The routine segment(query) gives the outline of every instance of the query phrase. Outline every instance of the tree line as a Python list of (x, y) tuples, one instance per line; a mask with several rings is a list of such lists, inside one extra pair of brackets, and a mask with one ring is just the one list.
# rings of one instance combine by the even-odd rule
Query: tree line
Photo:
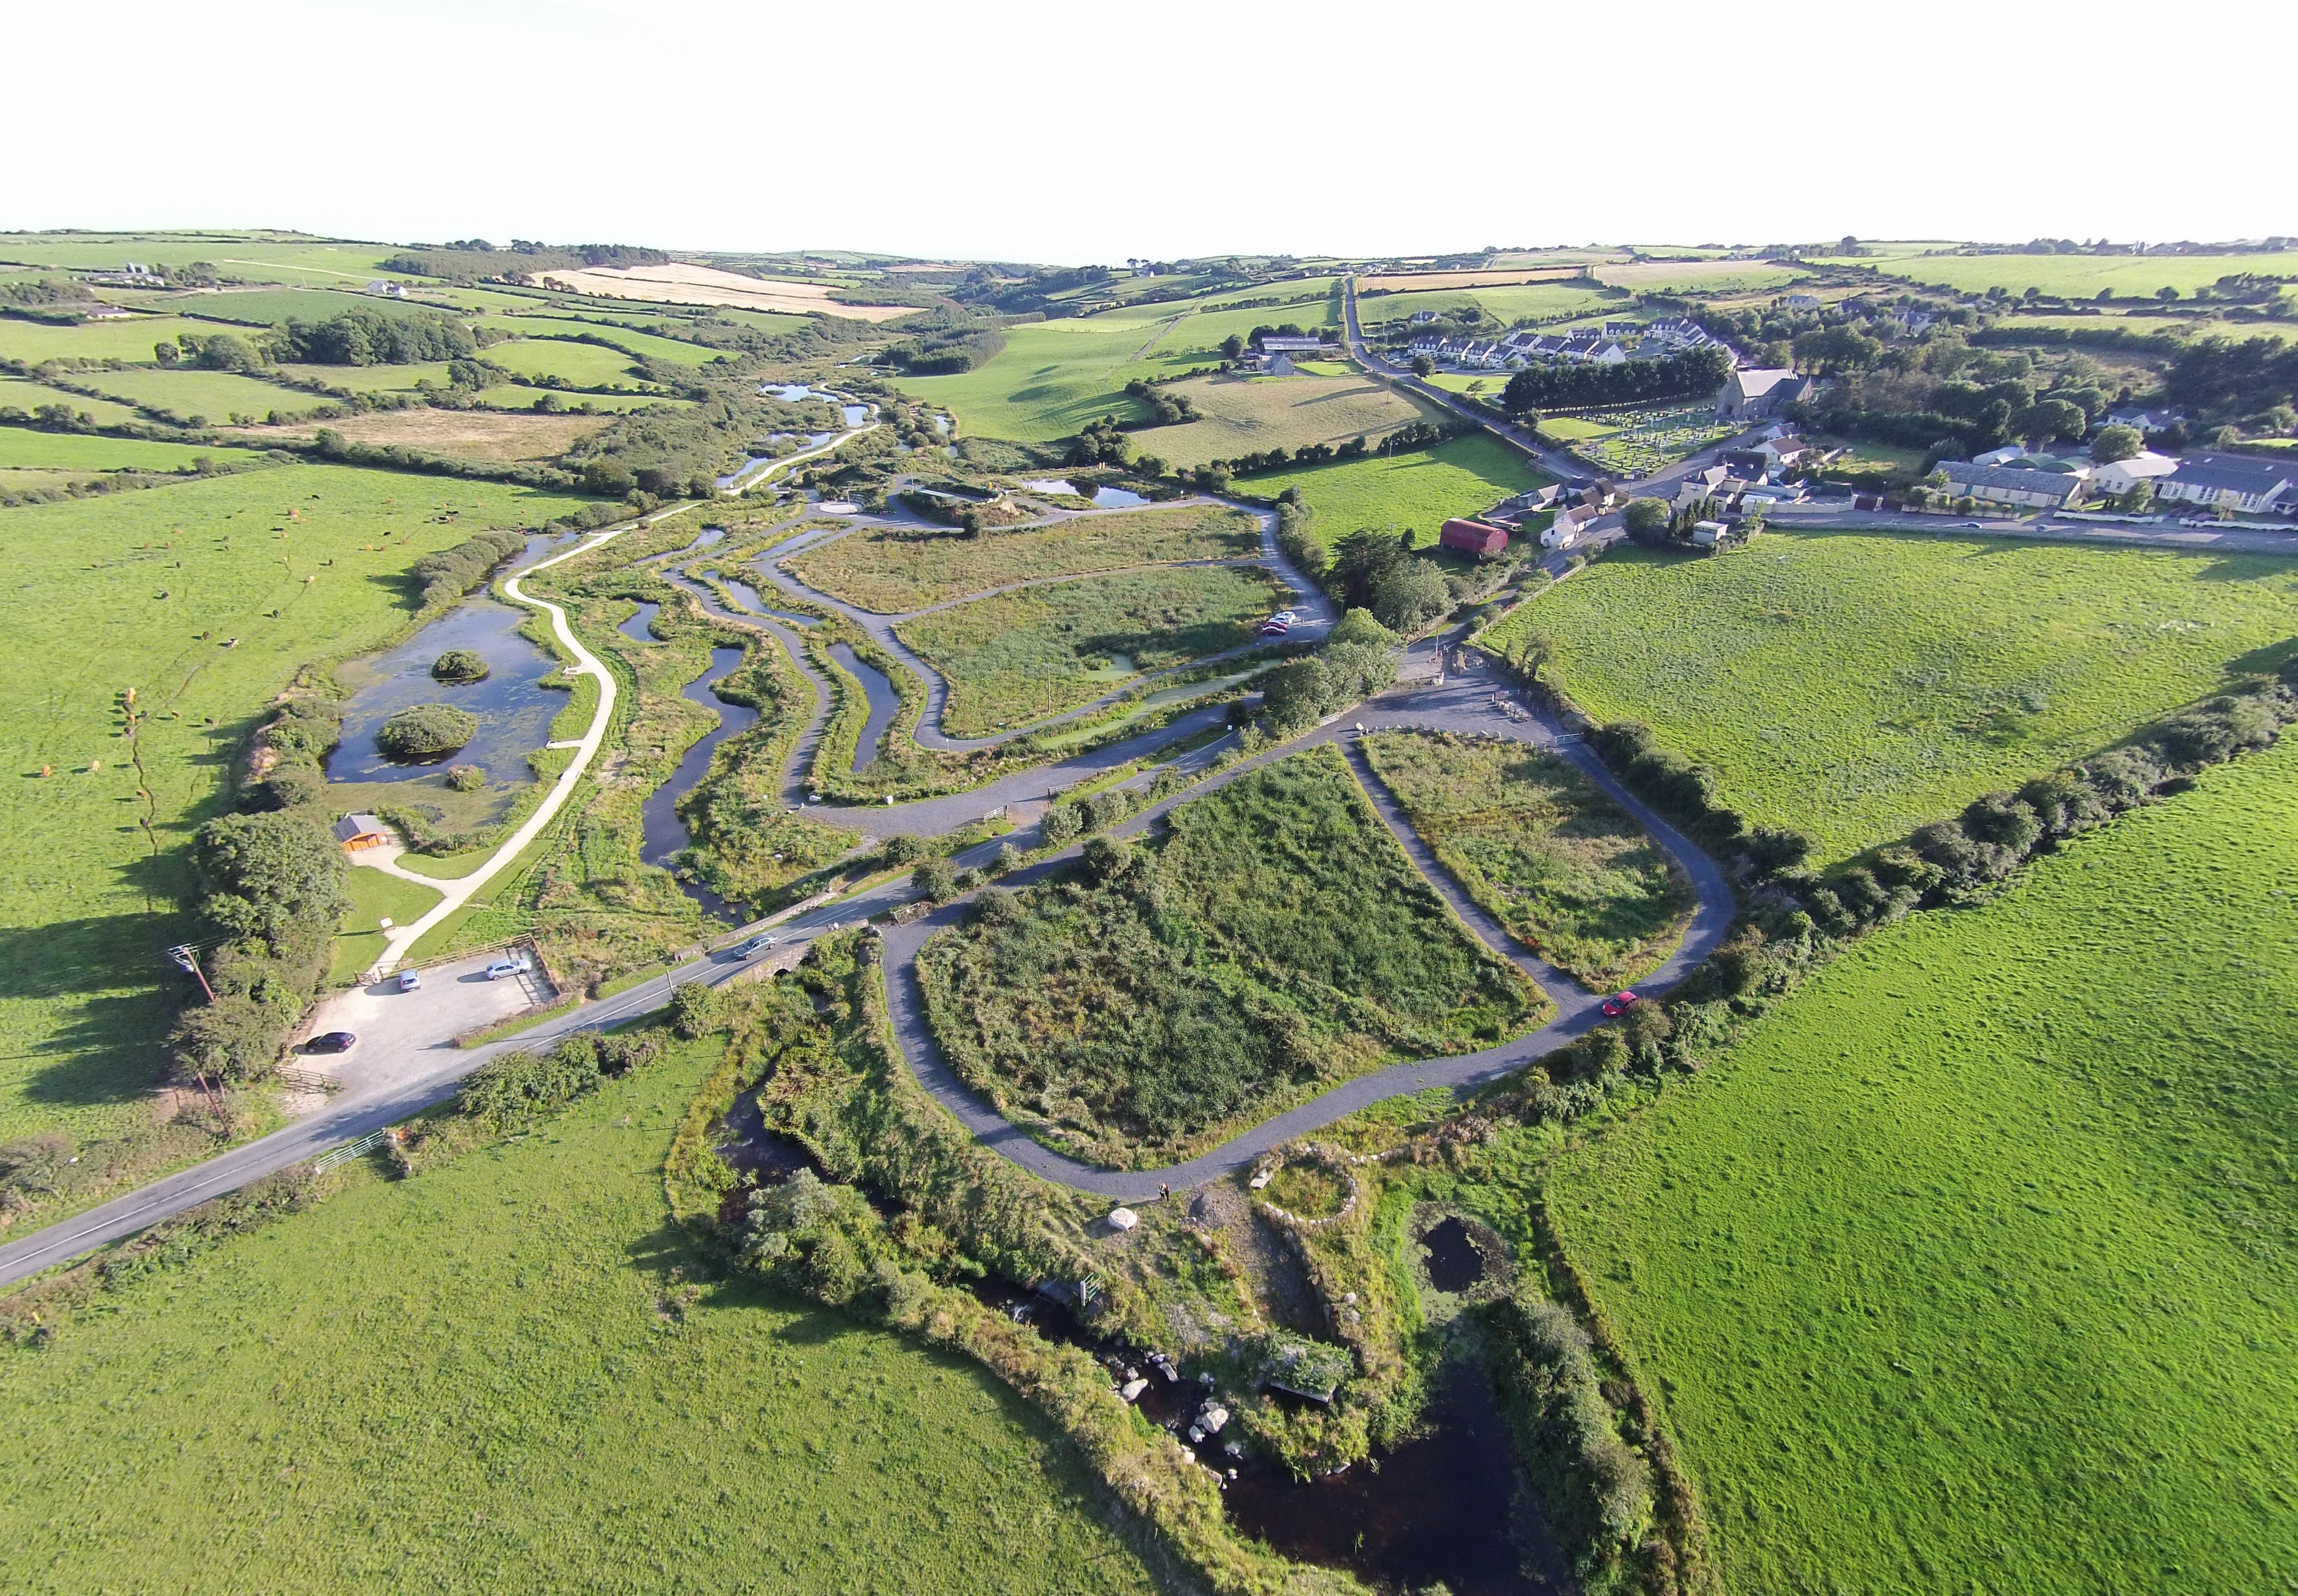
[(1712, 393), (1732, 371), (1731, 357), (1717, 349), (1702, 348), (1659, 360), (1631, 360), (1611, 367), (1593, 364), (1533, 367), (1513, 374), (1502, 393), (1501, 405), (1510, 414), (1518, 416), (1544, 409), (1589, 408), (1646, 403)]

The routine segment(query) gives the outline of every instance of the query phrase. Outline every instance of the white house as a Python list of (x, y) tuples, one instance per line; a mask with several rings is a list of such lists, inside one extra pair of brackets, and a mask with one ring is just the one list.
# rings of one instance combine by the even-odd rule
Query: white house
[(2187, 456), (2173, 471), (2154, 479), (2157, 499), (2207, 506), (2228, 504), (2238, 511), (2255, 513), (2268, 509), (2291, 488), (2293, 467), (2275, 460), (2246, 455), (2205, 454)]
[(1795, 293), (1783, 295), (1779, 302), (1783, 308), (1790, 310), (1818, 310), (1822, 302), (1815, 294)]
[(365, 292), (370, 295), (400, 299), (409, 298), (409, 291), (404, 284), (384, 279), (372, 279), (366, 285)]
[(2143, 451), (2136, 456), (2099, 467), (2090, 475), (2092, 489), (2101, 493), (2118, 496), (2128, 492), (2142, 481), (2153, 481), (2170, 475), (2178, 469), (2180, 462), (2172, 457), (2151, 451)]

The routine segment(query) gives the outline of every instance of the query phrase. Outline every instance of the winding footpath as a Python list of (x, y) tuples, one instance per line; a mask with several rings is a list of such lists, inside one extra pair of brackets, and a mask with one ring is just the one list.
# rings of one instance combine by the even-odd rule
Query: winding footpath
[[(932, 934), (959, 925), (971, 910), (964, 899), (882, 932), (884, 977), (897, 1038), (915, 1077), (973, 1136), (1013, 1162), (1048, 1180), (1116, 1200), (1145, 1199), (1165, 1188), (1184, 1189), (1244, 1170), (1270, 1149), (1389, 1097), (1436, 1087), (1469, 1090), (1523, 1067), (1599, 1023), (1598, 997), (1521, 948), (1442, 869), (1352, 744), (1360, 730), (1420, 729), (1495, 735), (1550, 749), (1575, 764), (1645, 826), (1688, 874), (1699, 901), (1681, 946), (1640, 988), (1657, 992), (1679, 980), (1718, 946), (1736, 912), (1729, 884), (1715, 864), (1614, 780), (1575, 736), (1477, 671), (1407, 682), (1293, 740), (1213, 773), (1226, 738), (1128, 776), (1120, 786), (1144, 787), (1161, 768), (1197, 780), (1112, 830), (1120, 836), (1142, 834), (1170, 811), (1256, 768), (1325, 741), (1340, 745), (1373, 806), (1413, 863), (1476, 937), (1528, 973), (1557, 1005), (1556, 1018), (1534, 1031), (1477, 1053), (1401, 1063), (1356, 1078), (1260, 1123), (1202, 1155), (1162, 1169), (1117, 1171), (1081, 1162), (1034, 1141), (955, 1075), (931, 1036), (917, 980), (916, 956)], [(0, 1285), (37, 1273), (445, 1100), (472, 1070), (509, 1050), (548, 1048), (563, 1037), (635, 1019), (666, 1005), (676, 983), (729, 984), (750, 966), (715, 950), (602, 1001), (583, 1005), (501, 1041), (462, 1051), (442, 1037), (424, 1048), (422, 1063), (388, 1086), (342, 1096), (313, 1116), (0, 1247)], [(813, 807), (819, 819), (874, 836), (945, 833), (1001, 809), (1028, 824), (1037, 815), (1015, 813), (1226, 721), (1225, 705), (1192, 710), (1157, 730), (1052, 766), (1038, 766), (968, 792), (889, 806)], [(616, 702), (612, 675), (573, 635), (561, 608), (520, 591), (516, 576), (504, 583), (507, 596), (551, 616), (554, 633), (602, 690), (591, 728), (544, 805), (472, 876), (435, 885), (451, 895), (418, 922), (394, 933), (383, 968), (509, 864), (556, 815), (597, 752)], [(909, 880), (901, 876), (830, 904), (789, 909), (728, 934), (728, 943), (772, 927), (787, 947), (888, 915), (913, 898)], [(816, 690), (816, 709), (799, 746), (820, 737), (831, 691), (791, 629), (763, 616), (732, 612), (689, 577), (670, 577), (717, 619), (771, 635)], [(1082, 852), (1079, 844), (1004, 880), (1023, 886), (1065, 868)], [(1316, 593), (1274, 547), (1273, 525), (1263, 524), (1268, 563), (1305, 597)], [(953, 856), (961, 869), (985, 864), (1023, 832), (980, 844)], [(591, 537), (529, 571), (590, 551), (641, 522)], [(1331, 609), (1317, 596), (1318, 616), (1329, 625)]]

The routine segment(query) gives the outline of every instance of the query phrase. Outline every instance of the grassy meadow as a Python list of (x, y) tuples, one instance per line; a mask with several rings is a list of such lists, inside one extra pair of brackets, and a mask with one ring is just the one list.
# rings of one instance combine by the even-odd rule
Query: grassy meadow
[(0, 467), (59, 469), (82, 473), (131, 469), (168, 473), (190, 468), (203, 458), (224, 466), (245, 462), (251, 458), (244, 451), (87, 434), (59, 434), (13, 426), (0, 426)]
[(150, 363), (157, 343), (173, 343), (180, 333), (206, 336), (219, 330), (211, 325), (165, 316), (128, 320), (102, 321), (78, 325), (56, 325), (12, 318), (0, 318), (0, 357), (35, 365), (52, 360), (67, 362), (114, 360)]
[(1138, 675), (1241, 647), (1254, 641), (1256, 624), (1278, 607), (1283, 590), (1259, 566), (1189, 566), (1113, 573), (992, 596), (905, 621), (897, 630), (902, 640), (940, 671), (950, 685), (941, 729), (952, 737), (982, 736), (1010, 730), (1091, 702)]
[(1417, 543), (1433, 543), (1444, 518), (1481, 514), (1499, 500), (1529, 490), (1546, 480), (1520, 454), (1484, 434), (1475, 434), (1449, 441), (1431, 450), (1260, 474), (1244, 480), (1244, 490), (1268, 498), (1296, 487), (1313, 515), (1310, 534), (1327, 547), (1352, 532), (1364, 529), (1410, 531)]
[(117, 269), (128, 260), (160, 268), (207, 261), (232, 278), (265, 282), (360, 286), (379, 274), (381, 261), (398, 251), (389, 244), (331, 242), (293, 234), (204, 231), (197, 233), (0, 233), (0, 260), (54, 268), (95, 270)]
[(1012, 583), (1164, 562), (1254, 558), (1260, 551), (1259, 528), (1252, 517), (1217, 506), (1195, 505), (1179, 509), (1080, 517), (1046, 528), (1006, 533), (991, 530), (974, 539), (957, 530), (861, 529), (792, 558), (795, 574), (810, 586), (879, 614), (902, 614), (980, 593)]
[[(420, 555), (456, 544), (486, 525), (541, 525), (576, 501), (513, 486), (300, 465), (174, 484), (143, 492), (0, 511), (0, 533), (17, 607), (0, 648), (0, 737), (8, 780), (0, 791), (0, 829), (14, 860), (0, 884), (0, 1140), (52, 1126), (87, 1138), (131, 1127), (161, 1067), (161, 1038), (172, 1011), (159, 988), (180, 980), (161, 951), (191, 929), (176, 907), (189, 893), (189, 833), (214, 811), (227, 763), (269, 700), (307, 662), (352, 654), (383, 641), (415, 611), (417, 592), (402, 575)], [(132, 686), (148, 719), (141, 740), (147, 779), (139, 783), (120, 726), (117, 695)], [(151, 792), (156, 850), (140, 829), (139, 784)]]
[(120, 370), (107, 369), (78, 373), (75, 378), (111, 397), (187, 420), (196, 416), (219, 424), (234, 415), (247, 415), (260, 420), (275, 413), (285, 418), (302, 415), (333, 402), (323, 398), (234, 373), (146, 367)]
[(1134, 845), (1111, 873), (1096, 879), (1088, 867), (1021, 892), (1008, 917), (988, 916), (929, 942), (917, 964), (931, 1024), (955, 1068), (1034, 1137), (1086, 1158), (1142, 1168), (1184, 1157), (1333, 1084), (1400, 1057), (1439, 1055), (1491, 1044), (1537, 1023), (1550, 1010), (1536, 988), (1470, 936), (1418, 872), (1365, 798), (1340, 755), (1327, 745), (1258, 768), (1173, 811), (1162, 842)]
[(1445, 314), (1473, 306), (1509, 326), (1525, 319), (1545, 322), (1625, 309), (1624, 302), (1580, 283), (1542, 282), (1393, 293), (1369, 296), (1360, 294), (1358, 303), (1359, 324), (1368, 331), (1387, 323), (1404, 320), (1416, 312), (1426, 310)]
[(1616, 989), (1657, 966), (1678, 947), (1698, 901), (1689, 881), (1640, 824), (1566, 759), (1524, 744), (1473, 740), (1446, 734), (1391, 732), (1368, 736), (1362, 744), (1368, 759), (1420, 835), (1472, 898), (1530, 948), (1593, 990)]
[(624, 1589), (773, 1592), (1147, 1592), (1153, 1582), (1107, 1523), (1109, 1510), (1088, 1468), (1026, 1405), (966, 1360), (927, 1352), (746, 1279), (707, 1286), (714, 1269), (665, 1213), (660, 1163), (674, 1128), (719, 1047), (706, 1040), (599, 1090), (525, 1137), (401, 1182), (355, 1173), (327, 1202), (104, 1294), (39, 1351), (0, 1349), (0, 1448), (20, 1461), (0, 1513), (12, 1591), (33, 1593), (108, 1590), (504, 1592)]
[(1987, 255), (1897, 256), (1872, 262), (1879, 275), (1974, 294), (1999, 286), (2015, 296), (2031, 286), (2057, 298), (2090, 299), (2104, 289), (2122, 298), (2152, 298), (2166, 285), (2186, 296), (2227, 275), (2247, 274), (2286, 278), (2298, 275), (2298, 252), (2213, 255), (2116, 256), (1997, 254)]
[(1598, 721), (1641, 720), (1670, 748), (1715, 768), (1721, 799), (1760, 823), (1794, 827), (1815, 840), (1814, 864), (1840, 860), (1960, 808), (1971, 798), (2100, 748), (2239, 674), (2277, 663), (2298, 632), (2298, 566), (2276, 558), (1914, 536), (1771, 532), (1741, 554), (1704, 558), (1622, 548), (1516, 611), (1483, 638), (1484, 646), (1510, 654), (1536, 636), (1552, 649), (1544, 674)]
[(2298, 738), (2202, 775), (2200, 789), (2076, 840), (1983, 908), (1922, 914), (1877, 932), (1800, 988), (1693, 1080), (1568, 1154), (1546, 1188), (1552, 1222), (1667, 1418), (1702, 1493), (1729, 1590), (2015, 1591), (2040, 1596), (2280, 1591), (2298, 1571), (2289, 1460), (2298, 1453), (2298, 1220), (2288, 1154), (2298, 1118), (2287, 1059), (2298, 981)]
[(107, 426), (140, 419), (133, 407), (71, 392), (25, 379), (0, 376), (0, 405), (22, 409), (29, 414), (45, 404), (64, 404), (75, 412), (87, 415), (96, 425)]
[(626, 352), (561, 338), (519, 338), (492, 345), (483, 351), (486, 361), (524, 377), (556, 377), (576, 388), (629, 386), (641, 380)]
[(1360, 436), (1375, 439), (1434, 413), (1395, 390), (1352, 370), (1344, 376), (1219, 376), (1193, 378), (1172, 385), (1168, 391), (1194, 401), (1201, 419), (1134, 434), (1136, 446), (1176, 466), (1191, 466), (1281, 447), (1293, 450), (1311, 442), (1336, 446)]

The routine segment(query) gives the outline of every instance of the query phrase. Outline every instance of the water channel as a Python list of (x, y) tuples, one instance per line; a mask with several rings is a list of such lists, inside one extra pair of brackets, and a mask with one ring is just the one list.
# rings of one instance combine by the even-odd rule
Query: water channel
[(1036, 492), (1088, 498), (1095, 508), (1105, 509), (1128, 508), (1147, 504), (1150, 500), (1141, 494), (1106, 484), (1096, 485), (1089, 494), (1067, 479), (1025, 480), (1021, 485), (1023, 489)]
[(885, 732), (901, 707), (901, 700), (891, 682), (880, 672), (860, 658), (849, 645), (837, 642), (829, 649), (832, 658), (860, 682), (871, 710), (857, 743), (852, 770), (859, 773), (879, 757)]
[[(759, 717), (756, 709), (720, 699), (712, 689), (743, 666), (745, 650), (739, 647), (713, 649), (709, 666), (682, 690), (682, 696), (718, 715), (719, 724), (689, 748), (671, 777), (642, 802), (642, 862), (668, 870), (691, 841), (690, 831), (676, 811), (677, 802), (695, 787), (707, 771), (720, 742), (751, 727)], [(737, 923), (744, 917), (740, 906), (731, 904), (694, 881), (681, 880), (682, 888), (710, 914)]]

